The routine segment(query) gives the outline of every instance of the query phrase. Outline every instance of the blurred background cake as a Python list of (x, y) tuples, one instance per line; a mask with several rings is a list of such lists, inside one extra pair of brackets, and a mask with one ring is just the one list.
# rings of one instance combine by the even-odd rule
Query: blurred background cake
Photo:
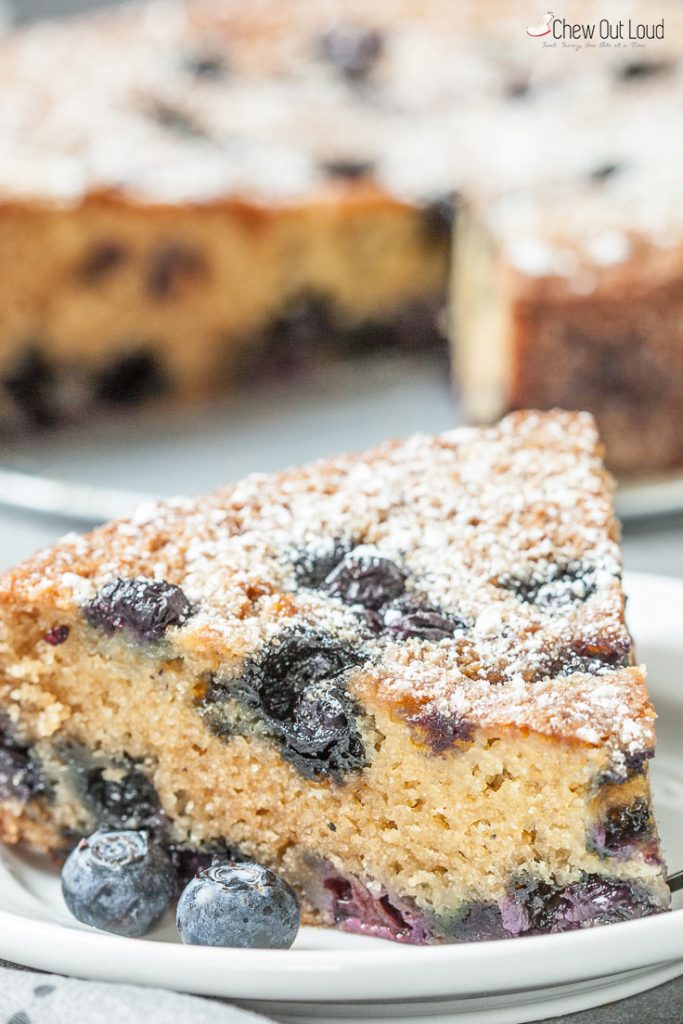
[[(662, 0), (647, 27), (663, 25), (662, 36), (635, 46), (626, 35), (645, 15), (631, 2), (572, 4), (571, 24), (623, 23), (626, 38), (606, 46), (568, 44), (565, 23), (527, 3), (488, 4), (471, 0), (291, 1), (152, 0), (19, 27), (0, 43), (0, 429), (8, 434), (146, 402), (172, 403), (245, 390), (265, 378), (292, 379), (377, 350), (442, 360), (450, 339), (456, 383), (466, 418), (483, 422), (521, 406), (587, 408), (597, 415), (612, 467), (623, 473), (648, 472), (683, 463), (683, 336), (680, 202), (681, 10), (676, 0)], [(18, 18), (68, 10), (67, 0), (47, 4), (16, 4)]]

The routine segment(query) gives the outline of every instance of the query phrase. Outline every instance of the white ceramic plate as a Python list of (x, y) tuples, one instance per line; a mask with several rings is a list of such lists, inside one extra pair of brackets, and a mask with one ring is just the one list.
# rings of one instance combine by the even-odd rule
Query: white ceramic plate
[[(227, 398), (209, 408), (169, 413), (128, 414), (111, 420), (100, 419), (80, 428), (36, 436), (4, 445), (0, 470), (0, 504), (51, 514), (90, 524), (123, 515), (146, 497), (201, 493), (254, 471), (269, 471), (343, 451), (363, 449), (389, 436), (402, 436), (416, 431), (435, 432), (449, 429), (461, 420), (443, 367), (411, 358), (394, 357), (336, 366), (333, 373), (235, 398)], [(683, 510), (683, 473), (622, 486), (617, 496), (618, 513), (625, 518), (637, 518)]]
[[(292, 951), (246, 951), (181, 946), (170, 920), (147, 939), (125, 939), (88, 929), (71, 918), (62, 903), (57, 872), (39, 861), (4, 849), (0, 858), (0, 956), (23, 964), (87, 978), (154, 985), (190, 992), (224, 996), (283, 1021), (379, 1021), (429, 1018), (432, 1024), (457, 1020), (458, 1024), (514, 1024), (578, 1010), (627, 996), (683, 974), (683, 908), (666, 915), (585, 931), (515, 940), (420, 948), (315, 929), (303, 929)], [(648, 661), (653, 696), (659, 713), (659, 749), (653, 772), (657, 814), (671, 871), (683, 868), (683, 693), (680, 666), (683, 661), (683, 581), (635, 574), (627, 578), (631, 624), (642, 659)]]

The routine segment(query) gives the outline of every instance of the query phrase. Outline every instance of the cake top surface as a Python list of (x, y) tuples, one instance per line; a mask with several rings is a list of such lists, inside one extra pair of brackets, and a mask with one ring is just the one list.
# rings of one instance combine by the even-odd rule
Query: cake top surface
[[(643, 284), (661, 274), (664, 280), (671, 274), (671, 260), (680, 260), (683, 254), (680, 212), (683, 208), (680, 176), (675, 183), (672, 178), (672, 166), (683, 161), (683, 134), (679, 130), (683, 109), (670, 108), (671, 119), (668, 123), (666, 115), (653, 121), (651, 104), (640, 100), (630, 108), (630, 124), (620, 146), (612, 146), (613, 160), (596, 161), (593, 169), (573, 180), (558, 181), (535, 188), (524, 187), (469, 193), (474, 207), (510, 264), (529, 278), (557, 278), (578, 294), (594, 291), (598, 280), (623, 282), (623, 268), (630, 265)], [(671, 73), (671, 89), (683, 98), (683, 63), (677, 76)]]
[(165, 641), (194, 667), (230, 676), (248, 659), (288, 636), (321, 637), (355, 653), (350, 686), (412, 722), (448, 728), (515, 726), (595, 746), (608, 745), (619, 757), (653, 747), (653, 716), (641, 671), (631, 667), (631, 642), (625, 626), (618, 533), (594, 422), (586, 413), (516, 413), (489, 429), (460, 428), (438, 436), (417, 435), (358, 455), (344, 455), (271, 476), (256, 475), (197, 500), (183, 499), (145, 506), (128, 519), (101, 528), (86, 536), (71, 535), (5, 577), (0, 588), (3, 612), (34, 607), (55, 620), (84, 622), (84, 609), (112, 580), (138, 578), (179, 585), (194, 612), (166, 633)]
[[(113, 188), (148, 202), (205, 201), (233, 195), (258, 201), (294, 201), (364, 177), (358, 168), (390, 194), (413, 202), (451, 191), (472, 180), (491, 189), (559, 181), (582, 182), (604, 164), (632, 163), (641, 207), (664, 177), (670, 194), (680, 187), (679, 161), (671, 149), (680, 117), (680, 34), (683, 17), (678, 0), (661, 0), (656, 13), (666, 21), (665, 37), (636, 49), (630, 44), (605, 47), (550, 46), (527, 35), (529, 4), (514, 0), (502, 6), (470, 0), (385, 0), (371, 5), (358, 0), (323, 5), (315, 0), (254, 0), (152, 0), (68, 22), (47, 22), (13, 33), (0, 46), (0, 86), (6, 99), (0, 109), (0, 190), (6, 195), (76, 201), (90, 190)], [(572, 20), (598, 25), (601, 15), (624, 22), (642, 20), (642, 10), (628, 0), (573, 3)]]

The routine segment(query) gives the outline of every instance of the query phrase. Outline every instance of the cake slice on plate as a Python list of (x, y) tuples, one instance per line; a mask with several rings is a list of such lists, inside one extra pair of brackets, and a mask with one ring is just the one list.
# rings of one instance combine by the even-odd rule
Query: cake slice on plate
[(362, 455), (341, 456), (273, 476), (254, 476), (201, 499), (158, 503), (83, 537), (71, 535), (5, 577), (0, 589), (2, 746), (0, 753), (0, 829), (4, 840), (58, 853), (100, 824), (150, 829), (168, 848), (184, 873), (227, 851), (275, 867), (300, 891), (308, 920), (418, 944), (556, 931), (647, 915), (666, 909), (669, 897), (650, 800), (647, 765), (656, 741), (643, 668), (636, 667), (624, 618), (618, 533), (595, 427), (589, 415), (516, 413), (495, 427), (387, 443)]

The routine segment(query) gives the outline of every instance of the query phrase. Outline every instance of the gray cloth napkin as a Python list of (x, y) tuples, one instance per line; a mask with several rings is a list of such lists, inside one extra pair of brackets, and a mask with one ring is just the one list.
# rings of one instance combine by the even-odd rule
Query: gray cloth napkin
[(74, 980), (55, 975), (37, 973), (19, 968), (0, 967), (0, 1024), (265, 1024), (265, 1018), (217, 1001), (179, 994), (154, 988)]
[[(81, 981), (35, 972), (13, 965), (9, 967), (0, 966), (0, 1024), (267, 1024), (270, 1019), (231, 1006), (222, 1001), (177, 994), (162, 990), (135, 986)], [(602, 1007), (545, 1021), (538, 1024), (683, 1024), (683, 976), (660, 987)]]

